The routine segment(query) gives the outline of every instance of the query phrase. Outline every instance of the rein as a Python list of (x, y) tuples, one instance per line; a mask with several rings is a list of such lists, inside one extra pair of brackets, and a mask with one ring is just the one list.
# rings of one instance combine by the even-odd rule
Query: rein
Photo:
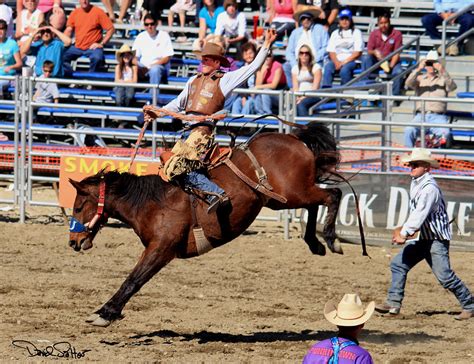
[(99, 187), (99, 195), (97, 209), (96, 213), (90, 222), (83, 224), (73, 217), (71, 218), (69, 231), (75, 233), (90, 232), (103, 215), (107, 221), (108, 215), (104, 212), (105, 200), (105, 192), (106, 188), (105, 181), (102, 177)]

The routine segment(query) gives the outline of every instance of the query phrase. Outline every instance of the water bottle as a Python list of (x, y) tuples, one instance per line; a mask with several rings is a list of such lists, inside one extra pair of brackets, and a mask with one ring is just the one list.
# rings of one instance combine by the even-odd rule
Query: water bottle
[(286, 47), (288, 44), (288, 39), (287, 30), (285, 30), (285, 34), (282, 41), (283, 41), (283, 45)]

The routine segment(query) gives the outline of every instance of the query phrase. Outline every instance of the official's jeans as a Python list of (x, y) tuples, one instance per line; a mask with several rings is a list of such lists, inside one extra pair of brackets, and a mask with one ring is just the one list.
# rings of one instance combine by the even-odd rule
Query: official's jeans
[(324, 67), (323, 78), (323, 84), (322, 82), (323, 87), (332, 87), (334, 76), (337, 72), (339, 72), (341, 79), (341, 86), (347, 83), (351, 80), (353, 76), (353, 72), (356, 67), (356, 63), (353, 61), (346, 64), (342, 66), (340, 70), (336, 71), (335, 65), (332, 61), (328, 61)]
[(449, 251), (449, 241), (442, 241), (435, 240), (431, 241), (415, 241), (407, 243), (397, 256), (392, 260), (391, 264), (392, 282), (388, 292), (387, 303), (393, 307), (401, 307), (404, 296), (404, 292), (408, 273), (412, 268), (422, 260), (426, 260), (442, 287), (451, 291), (459, 301), (463, 309), (474, 312), (474, 300), (472, 294), (466, 286), (456, 275), (450, 266)]
[(133, 87), (126, 87), (118, 86), (114, 88), (116, 104), (118, 106), (129, 107), (133, 101), (135, 93), (135, 91)]
[(104, 54), (102, 48), (97, 48), (93, 50), (84, 50), (74, 47), (76, 46), (71, 46), (65, 51), (63, 60), (64, 60), (63, 68), (66, 75), (70, 76), (73, 72), (71, 64), (72, 61), (83, 56), (87, 57), (90, 61), (89, 72), (98, 72), (101, 65), (104, 59)]
[[(420, 136), (420, 127), (406, 127), (404, 132), (404, 136), (405, 146), (411, 148), (415, 146), (416, 139)], [(443, 114), (437, 114), (431, 113), (429, 114), (425, 114), (425, 123), (448, 124), (448, 117)], [(425, 128), (425, 135), (430, 133), (438, 136), (442, 136), (448, 139), (450, 135), (450, 129), (441, 127), (434, 127), (430, 128)], [(418, 113), (413, 120), (413, 124), (419, 124), (422, 120), (422, 114)]]
[[(442, 25), (443, 19), (439, 14), (435, 13), (431, 13), (426, 15), (422, 17), (421, 21), (431, 39), (441, 39), (442, 37), (441, 32), (436, 28), (441, 25)], [(470, 13), (465, 13), (457, 18), (455, 22), (460, 25), (458, 36), (465, 33), (473, 27), (474, 27), (474, 15)]]
[[(223, 194), (225, 191), (216, 184), (210, 180), (207, 176), (199, 171), (192, 171), (185, 176), (184, 179), (185, 184), (189, 185), (192, 187), (202, 191), (210, 192), (218, 194)], [(208, 200), (209, 200), (213, 197), (209, 195)]]
[[(362, 60), (362, 72), (363, 72), (368, 69), (377, 62), (376, 58), (372, 56), (367, 54), (368, 55), (363, 55)], [(395, 81), (394, 80), (392, 91), (393, 95), (400, 95), (401, 85), (402, 81), (403, 80), (399, 79)], [(399, 61), (393, 68), (390, 73), (391, 77), (393, 78), (403, 72), (401, 65)], [(377, 72), (381, 69), (379, 68), (373, 72)], [(368, 76), (365, 78), (363, 79), (368, 79)]]

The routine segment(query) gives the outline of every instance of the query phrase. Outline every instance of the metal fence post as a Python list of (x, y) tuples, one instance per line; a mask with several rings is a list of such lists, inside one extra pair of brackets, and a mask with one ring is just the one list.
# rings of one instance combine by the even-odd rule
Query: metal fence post
[(27, 119), (28, 115), (27, 108), (27, 96), (28, 92), (27, 88), (28, 84), (27, 82), (31, 73), (31, 68), (27, 67), (22, 68), (20, 103), (21, 103), (21, 135), (20, 140), (21, 146), (20, 169), (19, 197), (20, 203), (20, 223), (25, 223), (26, 214), (25, 210), (26, 198), (25, 194), (26, 190), (26, 164), (26, 139)]
[(423, 100), (421, 101), (422, 105), (422, 115), (420, 129), (420, 146), (423, 148), (425, 148), (425, 128), (424, 123), (426, 122), (425, 118), (426, 116), (425, 101)]
[[(20, 161), (18, 154), (20, 142), (19, 134), (20, 130), (20, 109), (17, 107), (15, 107), (14, 116), (14, 146), (15, 150), (14, 157), (14, 183), (13, 181), (14, 189), (14, 204), (18, 205), (19, 203), (20, 185), (19, 181)], [(17, 74), (15, 77), (15, 86), (14, 97), (15, 105), (18, 105), (20, 102), (20, 78)]]

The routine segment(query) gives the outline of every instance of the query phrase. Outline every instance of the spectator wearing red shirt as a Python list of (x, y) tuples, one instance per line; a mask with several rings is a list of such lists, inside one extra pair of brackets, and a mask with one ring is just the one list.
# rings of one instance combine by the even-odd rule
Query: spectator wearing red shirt
[[(368, 54), (362, 57), (362, 71), (366, 70), (379, 61), (403, 45), (403, 37), (401, 32), (393, 28), (390, 22), (390, 13), (383, 13), (378, 18), (378, 28), (371, 32), (368, 42), (367, 48)], [(400, 61), (400, 55), (396, 54), (380, 66), (383, 70), (393, 78), (403, 72)], [(400, 95), (402, 79), (400, 78), (393, 82), (393, 95)]]
[[(101, 9), (90, 4), (90, 0), (79, 0), (80, 7), (75, 9), (70, 15), (67, 22), (67, 27), (64, 33), (71, 38), (74, 31), (75, 35), (75, 45), (68, 48), (64, 55), (64, 69), (65, 73), (70, 75), (72, 72), (71, 62), (79, 57), (84, 56), (90, 59), (90, 63), (89, 72), (96, 72), (101, 65), (104, 59), (103, 47), (110, 39), (114, 32), (114, 27), (111, 21), (105, 12)], [(106, 32), (105, 36), (101, 35), (104, 29)]]

